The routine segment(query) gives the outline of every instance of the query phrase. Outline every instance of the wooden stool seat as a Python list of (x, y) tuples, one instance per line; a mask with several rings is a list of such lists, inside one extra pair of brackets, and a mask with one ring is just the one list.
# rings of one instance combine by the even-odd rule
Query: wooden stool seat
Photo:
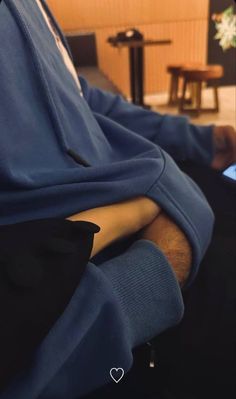
[[(179, 112), (195, 112), (198, 116), (202, 111), (213, 112), (219, 112), (218, 86), (218, 80), (222, 77), (224, 73), (224, 68), (220, 65), (205, 65), (207, 66), (195, 67), (183, 67), (180, 72), (180, 75), (183, 79), (183, 86), (181, 99), (179, 103)], [(213, 89), (214, 97), (214, 106), (211, 108), (202, 108), (201, 104), (202, 102), (202, 85), (204, 82), (207, 83), (211, 81)], [(187, 88), (189, 84), (195, 85), (195, 93), (194, 98), (196, 103), (195, 107), (189, 108), (185, 108), (186, 98), (186, 94)]]
[(176, 73), (178, 74), (184, 66), (183, 64), (178, 64), (180, 65), (168, 65), (167, 68), (167, 72), (173, 74), (171, 73), (176, 74)]
[(193, 81), (207, 81), (213, 79), (218, 79), (222, 77), (223, 75), (223, 67), (220, 65), (208, 65), (210, 66), (205, 66), (197, 68), (187, 67), (186, 66), (182, 68), (181, 69), (179, 73), (182, 76), (186, 79)]

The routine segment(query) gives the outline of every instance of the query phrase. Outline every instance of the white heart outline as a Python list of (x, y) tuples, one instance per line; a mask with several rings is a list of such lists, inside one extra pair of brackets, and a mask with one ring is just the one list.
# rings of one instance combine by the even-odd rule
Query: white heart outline
[[(110, 369), (110, 375), (113, 380), (115, 383), (119, 383), (119, 381), (123, 378), (124, 374), (124, 369), (120, 367), (116, 368), (114, 367)], [(121, 371), (121, 375), (119, 379), (115, 379), (112, 374), (113, 371), (117, 371), (115, 372)]]

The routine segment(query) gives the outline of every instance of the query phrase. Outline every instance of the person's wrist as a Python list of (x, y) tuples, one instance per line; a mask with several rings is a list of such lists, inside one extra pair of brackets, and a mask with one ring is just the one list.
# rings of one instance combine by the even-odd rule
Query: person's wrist
[(161, 212), (161, 209), (159, 205), (153, 200), (147, 197), (140, 197), (138, 204), (137, 210), (139, 217), (137, 218), (139, 225), (137, 230), (136, 231), (140, 230), (152, 223)]
[[(114, 214), (116, 221), (116, 227), (122, 236), (125, 236), (133, 234), (139, 231), (152, 222), (157, 216), (161, 210), (159, 206), (152, 200), (145, 196), (141, 196), (134, 199), (124, 201), (118, 205), (119, 209), (117, 207), (117, 215)], [(116, 210), (114, 207), (114, 213)]]

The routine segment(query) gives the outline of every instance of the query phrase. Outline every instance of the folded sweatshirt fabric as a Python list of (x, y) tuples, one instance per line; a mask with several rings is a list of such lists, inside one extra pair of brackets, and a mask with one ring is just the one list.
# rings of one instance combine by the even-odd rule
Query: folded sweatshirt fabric
[[(35, 2), (30, 0), (5, 0), (0, 9), (0, 34), (3, 38), (0, 50), (0, 131), (0, 176), (1, 180), (0, 201), (0, 224), (7, 224), (50, 217), (64, 217), (83, 210), (117, 202), (144, 194), (156, 201), (186, 233), (193, 250), (193, 264), (189, 284), (193, 279), (211, 238), (213, 222), (213, 214), (204, 196), (196, 184), (179, 170), (171, 156), (177, 159), (190, 159), (207, 164), (212, 160), (212, 127), (195, 127), (182, 117), (163, 116), (126, 103), (120, 96), (114, 96), (91, 87), (81, 78), (83, 96), (79, 94), (78, 87), (63, 62), (54, 40)], [(98, 265), (89, 263), (79, 286), (65, 311), (39, 347), (30, 368), (17, 378), (0, 397), (6, 399), (62, 398), (67, 399), (76, 398), (109, 381), (109, 370), (113, 367), (123, 367), (126, 372), (132, 364), (132, 348), (178, 322), (182, 316), (183, 308), (181, 293), (174, 275), (165, 257), (154, 244), (144, 239), (136, 242), (126, 251), (115, 256), (111, 253)], [(42, 2), (65, 46), (65, 40), (46, 4)]]

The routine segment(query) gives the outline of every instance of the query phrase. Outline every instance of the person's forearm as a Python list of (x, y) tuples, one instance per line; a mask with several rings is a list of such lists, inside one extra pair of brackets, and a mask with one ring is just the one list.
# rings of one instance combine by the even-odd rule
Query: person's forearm
[(141, 234), (141, 238), (147, 239), (155, 243), (163, 253), (166, 257), (168, 261), (173, 269), (179, 282), (180, 286), (184, 285), (189, 275), (191, 267), (192, 261), (192, 250), (189, 242), (187, 238), (181, 229), (163, 212), (149, 225), (150, 226), (145, 227)]
[(144, 196), (124, 201), (120, 203), (109, 205), (88, 210), (79, 213), (68, 217), (69, 220), (74, 221), (85, 220), (96, 224), (100, 227), (100, 231), (94, 235), (94, 239), (93, 248), (91, 254), (91, 258), (103, 249), (108, 246), (113, 242), (117, 240), (135, 233), (153, 221), (161, 210), (159, 206), (155, 202)]
[(178, 232), (178, 236), (173, 229), (173, 236), (168, 238), (163, 236), (163, 239), (158, 241), (158, 246), (163, 252), (174, 271), (181, 287), (185, 284), (188, 278), (190, 272), (192, 259), (191, 249), (189, 244), (186, 238), (183, 233)]

